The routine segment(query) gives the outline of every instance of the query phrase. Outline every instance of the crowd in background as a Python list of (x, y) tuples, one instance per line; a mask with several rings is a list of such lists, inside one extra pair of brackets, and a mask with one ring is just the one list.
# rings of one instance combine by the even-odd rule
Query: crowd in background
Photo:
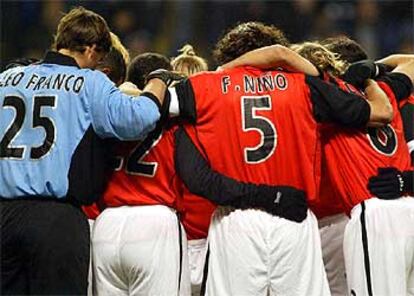
[(405, 53), (414, 52), (414, 9), (412, 0), (358, 0), (338, 1), (334, 0), (230, 1), (187, 1), (126, 1), (114, 0), (92, 1), (71, 1), (63, 0), (41, 1), (7, 1), (1, 1), (1, 64), (2, 68), (10, 59), (21, 57), (41, 58), (45, 49), (50, 46), (54, 30), (63, 12), (74, 6), (82, 5), (101, 14), (130, 51), (132, 57), (147, 51), (154, 51), (173, 56), (184, 43), (195, 44), (199, 53), (209, 59), (212, 45), (217, 41), (224, 29), (236, 23), (251, 20), (260, 21), (278, 26), (285, 31), (292, 42), (316, 38), (320, 39), (341, 33), (351, 36), (363, 45), (371, 57), (380, 57), (395, 52)]

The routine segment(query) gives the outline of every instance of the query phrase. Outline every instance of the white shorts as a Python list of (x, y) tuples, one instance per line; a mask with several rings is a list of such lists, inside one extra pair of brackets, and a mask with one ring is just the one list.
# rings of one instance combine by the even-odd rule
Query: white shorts
[(207, 251), (207, 239), (198, 239), (194, 240), (188, 240), (188, 249), (189, 267), (191, 279), (191, 293), (193, 296), (200, 295), (204, 268), (206, 255)]
[(382, 296), (389, 295), (397, 296), (414, 295), (414, 197), (391, 200), (382, 200), (375, 198), (369, 199), (353, 208), (350, 221), (346, 227), (344, 241), (344, 251), (348, 285), (351, 294), (362, 295), (378, 295)]
[(254, 209), (236, 210), (220, 207), (214, 213), (209, 230), (209, 255), (206, 294), (211, 296), (278, 295), (300, 296), (307, 295), (330, 295), (322, 258), (320, 240), (316, 218), (310, 210), (306, 219), (301, 223), (297, 223)]
[(322, 254), (330, 289), (332, 296), (340, 296), (347, 295), (348, 292), (345, 273), (345, 267), (343, 251), (343, 243), (345, 227), (349, 220), (349, 218), (344, 214), (339, 214), (337, 215), (329, 216), (318, 220), (319, 229), (321, 240)]
[[(179, 223), (175, 211), (165, 206), (157, 205), (150, 206), (126, 206), (106, 209), (100, 214), (95, 222), (92, 241), (94, 278), (94, 295), (163, 295), (167, 296), (176, 295), (190, 295), (190, 282), (188, 268), (186, 239), (184, 230)], [(181, 229), (181, 241), (179, 237), (179, 224)]]
[[(91, 245), (90, 254), (91, 254), (90, 257), (89, 269), (88, 276), (88, 283), (87, 296), (93, 296), (93, 278), (92, 259), (92, 247)], [(89, 219), (88, 220), (90, 231), (90, 235), (92, 241), (93, 227), (95, 220)]]

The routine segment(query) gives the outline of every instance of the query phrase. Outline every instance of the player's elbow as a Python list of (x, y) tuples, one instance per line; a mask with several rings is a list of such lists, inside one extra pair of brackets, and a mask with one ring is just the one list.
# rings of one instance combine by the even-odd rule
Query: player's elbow
[(385, 125), (391, 122), (393, 118), (394, 114), (394, 112), (391, 104), (383, 104), (379, 105), (371, 105), (371, 110), (370, 119), (368, 123), (368, 126), (373, 127), (380, 127)]

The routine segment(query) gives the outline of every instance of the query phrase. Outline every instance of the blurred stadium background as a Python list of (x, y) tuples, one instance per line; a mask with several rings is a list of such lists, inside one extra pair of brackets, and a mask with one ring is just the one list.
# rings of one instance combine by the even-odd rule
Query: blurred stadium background
[(107, 21), (110, 27), (121, 39), (133, 56), (146, 51), (153, 51), (172, 56), (177, 55), (177, 49), (186, 43), (191, 43), (199, 54), (210, 60), (210, 53), (214, 44), (226, 28), (239, 22), (254, 20), (276, 25), (285, 31), (292, 42), (327, 37), (341, 33), (347, 34), (362, 44), (372, 57), (378, 57), (397, 52), (414, 53), (414, 0), (381, 0), (326, 1), (316, 0), (252, 1), (150, 1), (122, 1), (112, 0), (90, 1), (67, 1), (63, 0), (43, 1), (30, 1), (0, 0), (1, 20), (1, 68), (11, 59), (21, 57), (40, 58), (51, 43), (56, 26), (64, 11), (68, 11), (71, 7), (81, 5), (101, 14)]

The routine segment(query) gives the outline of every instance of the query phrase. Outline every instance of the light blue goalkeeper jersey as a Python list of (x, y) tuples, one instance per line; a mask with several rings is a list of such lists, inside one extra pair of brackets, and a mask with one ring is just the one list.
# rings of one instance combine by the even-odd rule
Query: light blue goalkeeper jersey
[(23, 67), (13, 68), (0, 74), (0, 198), (15, 199), (34, 196), (48, 198), (73, 198), (91, 203), (103, 189), (106, 165), (108, 155), (102, 138), (114, 137), (123, 140), (144, 138), (147, 133), (153, 129), (160, 116), (158, 107), (154, 100), (146, 96), (135, 98), (124, 95), (116, 87), (102, 72), (86, 69), (80, 69), (72, 58), (50, 51), (42, 63)]

